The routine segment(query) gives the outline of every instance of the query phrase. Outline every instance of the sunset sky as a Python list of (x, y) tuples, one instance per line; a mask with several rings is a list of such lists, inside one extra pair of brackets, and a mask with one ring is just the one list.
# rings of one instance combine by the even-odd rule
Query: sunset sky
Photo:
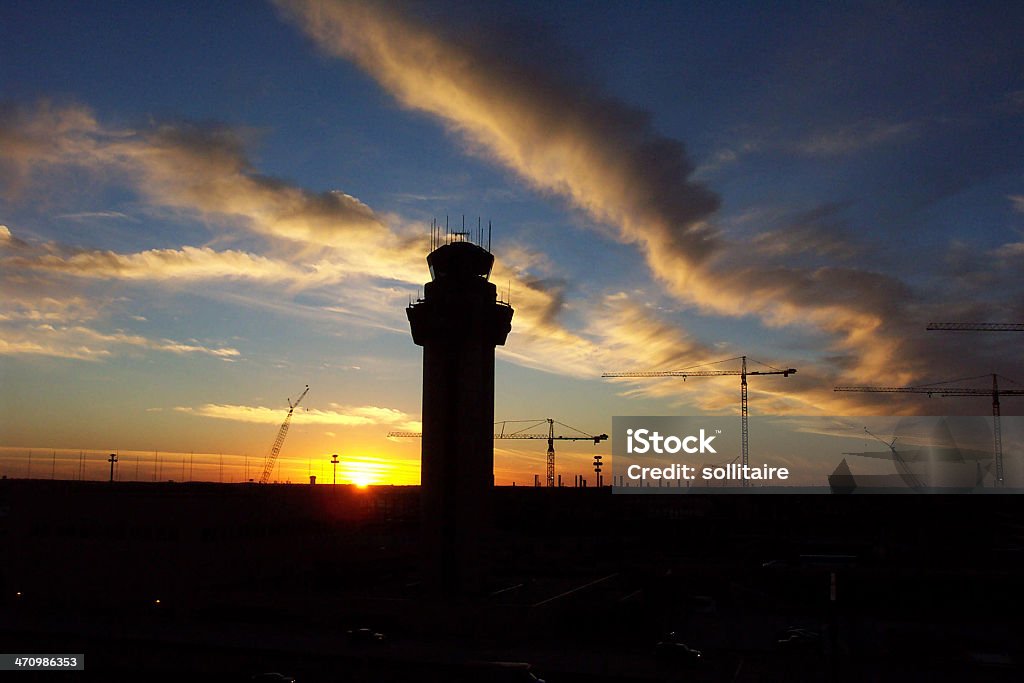
[[(292, 398), (311, 385), (284, 448), (282, 478), (329, 477), (329, 454), (340, 453), (339, 481), (418, 483), (419, 442), (388, 440), (387, 431), (419, 429), (421, 349), (412, 343), (404, 308), (429, 276), (425, 265), (430, 219), (493, 223), (494, 280), (516, 309), (508, 344), (498, 350), (495, 416), (507, 420), (552, 418), (593, 433), (610, 432), (612, 415), (681, 415), (738, 413), (737, 378), (610, 382), (602, 371), (677, 368), (743, 355), (799, 374), (750, 380), (752, 414), (990, 414), (988, 400), (833, 393), (838, 384), (921, 384), (996, 373), (1024, 383), (1023, 334), (926, 332), (928, 321), (1024, 321), (1024, 5), (1013, 3), (657, 3), (353, 3), (309, 2), (125, 3), (20, 2), (0, 5), (0, 404), (0, 473), (24, 477), (23, 451), (60, 452), (58, 476), (78, 471), (78, 449), (95, 450), (93, 477), (105, 472), (99, 452), (166, 453), (180, 474), (183, 453), (202, 453), (207, 467), (224, 453), (235, 481), (244, 453), (253, 465), (266, 455)], [(544, 443), (496, 442), (496, 482), (530, 483), (544, 468)], [(559, 443), (559, 472), (569, 480), (609, 447)], [(1024, 401), (1007, 397), (1003, 414), (1022, 414)]]

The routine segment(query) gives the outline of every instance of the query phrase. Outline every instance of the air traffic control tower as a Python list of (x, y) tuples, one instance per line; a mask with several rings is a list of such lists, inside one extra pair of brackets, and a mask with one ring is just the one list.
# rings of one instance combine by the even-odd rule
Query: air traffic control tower
[(406, 308), (414, 343), (423, 347), (421, 490), (421, 522), (423, 531), (425, 582), (434, 589), (448, 595), (476, 591), (482, 582), (481, 545), (489, 525), (490, 494), (493, 487), (494, 384), (495, 346), (504, 344), (511, 329), (512, 306), (498, 300), (496, 286), (488, 281), (494, 260), (490, 251), (468, 240), (468, 233), (435, 233), (432, 246), (441, 243), (426, 257), (432, 280), (425, 285), (423, 297)]

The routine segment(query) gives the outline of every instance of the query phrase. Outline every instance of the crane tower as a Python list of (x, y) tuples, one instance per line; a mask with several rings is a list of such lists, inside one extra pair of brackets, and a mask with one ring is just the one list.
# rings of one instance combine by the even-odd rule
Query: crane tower
[(307, 383), (304, 390), (293, 404), (288, 398), (289, 410), (284, 420), (279, 429), (259, 480), (260, 485), (268, 483), (276, 461), (288, 432), (294, 410), (309, 391), (309, 386)]

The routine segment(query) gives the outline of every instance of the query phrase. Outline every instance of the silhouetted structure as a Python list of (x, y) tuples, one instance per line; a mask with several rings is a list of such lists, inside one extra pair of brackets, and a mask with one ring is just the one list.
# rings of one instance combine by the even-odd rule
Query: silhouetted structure
[(266, 461), (259, 483), (264, 484), (269, 483), (275, 464), (288, 432), (293, 413), (295, 409), (309, 391), (308, 383), (298, 399), (293, 403), (288, 398), (289, 410), (284, 421), (280, 427), (273, 445)]
[(425, 285), (423, 297), (407, 308), (414, 343), (423, 347), (422, 449), (421, 454), (422, 520), (426, 582), (446, 594), (472, 590), (480, 583), (479, 544), (489, 519), (490, 493), (493, 486), (494, 346), (504, 344), (511, 329), (512, 307), (497, 299), (496, 286), (488, 281), (494, 258), (489, 251), (466, 240), (466, 233), (455, 233), (426, 257), (433, 280)]

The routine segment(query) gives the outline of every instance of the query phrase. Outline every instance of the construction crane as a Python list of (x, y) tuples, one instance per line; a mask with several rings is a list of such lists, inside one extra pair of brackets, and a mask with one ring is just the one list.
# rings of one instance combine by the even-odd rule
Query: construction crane
[[(781, 375), (786, 377), (797, 372), (793, 367), (783, 370), (761, 363), (760, 364), (773, 369), (769, 371), (747, 371), (747, 356), (741, 356), (718, 361), (691, 366), (693, 368), (740, 360), (741, 366), (740, 370), (696, 370), (685, 368), (681, 370), (663, 371), (646, 371), (602, 373), (603, 378), (681, 377), (685, 380), (688, 377), (741, 376), (741, 457), (743, 466), (747, 466), (749, 461), (748, 400), (748, 391), (747, 380), (748, 376), (771, 375)], [(749, 482), (744, 478), (742, 486), (749, 487)]]
[(293, 413), (310, 389), (308, 383), (294, 404), (288, 398), (289, 410), (284, 420), (279, 429), (271, 450), (266, 461), (264, 469), (259, 480), (260, 485), (268, 483), (276, 461), (288, 432)]
[(998, 374), (991, 374), (992, 388), (988, 389), (959, 386), (942, 386), (953, 383), (989, 377), (987, 375), (953, 380), (920, 386), (905, 387), (861, 386), (842, 386), (834, 387), (834, 391), (841, 392), (907, 393), (918, 394), (925, 394), (929, 396), (954, 397), (992, 396), (992, 402), (995, 462), (996, 470), (996, 486), (1004, 487), (1004, 475), (1000, 417), (1000, 396), (1011, 396), (1024, 395), (1024, 389), (1000, 389), (998, 383)]
[[(555, 459), (554, 440), (573, 441), (592, 440), (595, 445), (608, 438), (608, 434), (592, 435), (549, 418), (538, 420), (501, 421), (501, 427), (500, 432), (495, 435), (495, 439), (547, 439), (546, 482), (547, 487), (555, 487)], [(574, 435), (555, 435), (555, 424), (578, 433)], [(545, 422), (548, 426), (548, 431), (546, 435), (542, 433), (532, 433), (531, 431)], [(532, 423), (506, 434), (506, 426), (510, 424), (523, 424)]]
[[(923, 485), (920, 480), (912, 470), (904, 457), (895, 446), (898, 437), (894, 437), (891, 441), (886, 441), (873, 433), (865, 426), (864, 432), (887, 447), (891, 453), (891, 457), (898, 473), (903, 481), (913, 489), (919, 491), (923, 489)], [(844, 453), (844, 455), (864, 455), (859, 453)]]
[[(554, 441), (593, 441), (595, 445), (608, 438), (608, 434), (593, 435), (549, 418), (533, 420), (500, 421), (495, 423), (494, 439), (506, 439), (547, 440), (546, 487), (555, 487), (555, 456)], [(408, 432), (394, 431), (388, 433), (388, 437), (409, 438), (420, 438), (423, 434), (419, 432)], [(576, 433), (567, 435), (563, 434), (555, 435), (555, 424)], [(546, 423), (548, 428), (546, 433), (531, 431)], [(525, 425), (510, 431), (506, 431), (510, 425)]]
[(992, 331), (996, 332), (1009, 331), (1024, 332), (1024, 323), (929, 323), (926, 329), (930, 331), (934, 330), (955, 331)]

